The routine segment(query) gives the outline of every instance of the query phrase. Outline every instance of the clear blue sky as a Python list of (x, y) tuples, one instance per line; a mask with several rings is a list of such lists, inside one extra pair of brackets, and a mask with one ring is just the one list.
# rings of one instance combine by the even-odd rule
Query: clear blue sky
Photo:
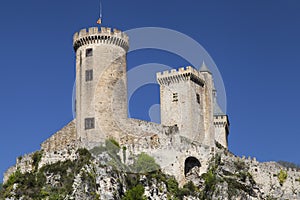
[[(170, 28), (186, 34), (200, 43), (210, 54), (221, 72), (227, 92), (227, 113), (230, 117), (231, 129), (229, 140), (229, 148), (234, 154), (255, 157), (260, 161), (283, 160), (300, 163), (299, 149), (300, 133), (299, 127), (300, 103), (300, 58), (300, 2), (296, 0), (231, 0), (221, 1), (213, 0), (165, 1), (157, 0), (147, 1), (133, 0), (127, 1), (103, 0), (104, 22), (106, 26), (116, 27), (122, 30), (149, 26)], [(94, 26), (98, 15), (98, 0), (78, 1), (80, 0), (64, 1), (53, 0), (49, 1), (32, 0), (22, 1), (11, 0), (1, 2), (0, 11), (1, 43), (0, 58), (1, 62), (0, 85), (0, 179), (5, 170), (15, 163), (15, 159), (20, 155), (37, 150), (42, 142), (72, 119), (72, 89), (75, 77), (74, 70), (74, 54), (72, 46), (72, 34), (84, 27)], [(161, 62), (175, 67), (186, 65), (185, 61), (167, 53), (150, 50), (133, 54), (127, 57), (131, 65), (153, 62)], [(157, 90), (157, 86), (149, 85), (138, 90), (133, 101), (138, 108), (131, 108), (136, 117), (147, 119), (143, 111), (148, 109), (150, 104), (157, 103), (159, 97), (151, 98), (144, 103), (147, 94)]]

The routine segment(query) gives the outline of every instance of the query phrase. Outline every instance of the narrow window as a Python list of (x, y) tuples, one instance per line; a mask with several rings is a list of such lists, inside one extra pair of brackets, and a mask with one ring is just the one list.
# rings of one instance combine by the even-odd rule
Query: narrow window
[(198, 94), (196, 94), (197, 103), (200, 104), (200, 95)]
[(178, 93), (173, 93), (173, 102), (177, 102), (178, 100)]
[(82, 65), (82, 52), (80, 50), (80, 68)]
[(86, 48), (86, 57), (94, 56), (93, 55), (93, 49), (92, 48), (88, 48), (87, 50)]
[(85, 130), (92, 129), (96, 128), (95, 127), (95, 122), (94, 118), (86, 118), (85, 121)]
[(86, 81), (92, 81), (93, 79), (93, 70), (86, 70), (85, 75), (86, 73)]

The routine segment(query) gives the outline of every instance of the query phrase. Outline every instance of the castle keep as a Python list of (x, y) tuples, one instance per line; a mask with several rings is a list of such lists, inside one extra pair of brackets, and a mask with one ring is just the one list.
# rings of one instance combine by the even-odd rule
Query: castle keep
[[(73, 45), (76, 56), (76, 118), (65, 127), (41, 144), (42, 150), (47, 153), (42, 159), (40, 165), (52, 163), (59, 160), (64, 160), (72, 157), (66, 155), (68, 150), (80, 147), (90, 149), (104, 143), (107, 138), (114, 138), (126, 151), (126, 159), (121, 160), (124, 164), (130, 163), (130, 156), (144, 152), (154, 157), (157, 162), (165, 172), (175, 176), (178, 181), (182, 183), (186, 182), (189, 172), (196, 166), (200, 174), (206, 172), (209, 160), (214, 156), (216, 143), (227, 149), (227, 139), (229, 132), (229, 123), (227, 115), (219, 108), (216, 98), (216, 92), (214, 88), (213, 75), (204, 62), (198, 71), (192, 66), (156, 73), (157, 81), (160, 87), (161, 124), (128, 118), (126, 64), (126, 55), (129, 48), (129, 39), (126, 34), (116, 29), (92, 27), (88, 29), (83, 29), (79, 32), (74, 34)], [(16, 169), (9, 169), (5, 177)]]

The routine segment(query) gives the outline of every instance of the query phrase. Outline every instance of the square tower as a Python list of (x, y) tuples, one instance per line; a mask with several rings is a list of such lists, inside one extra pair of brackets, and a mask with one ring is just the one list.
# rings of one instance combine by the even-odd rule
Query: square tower
[(203, 75), (191, 66), (184, 68), (179, 68), (178, 71), (174, 69), (170, 71), (166, 71), (157, 73), (157, 80), (160, 86), (161, 124), (167, 126), (172, 126), (177, 125), (179, 130), (180, 135), (194, 141), (211, 145), (208, 138), (211, 138), (212, 131), (208, 128), (207, 123), (213, 124), (213, 122), (206, 122), (208, 118), (213, 118), (205, 115), (212, 115), (211, 110), (206, 110), (208, 102), (212, 100), (207, 93), (205, 79)]

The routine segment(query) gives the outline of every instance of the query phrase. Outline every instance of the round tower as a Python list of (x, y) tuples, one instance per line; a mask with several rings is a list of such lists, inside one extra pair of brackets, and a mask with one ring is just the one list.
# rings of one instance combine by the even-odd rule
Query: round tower
[(84, 143), (95, 142), (101, 142), (106, 137), (107, 132), (114, 131), (108, 129), (114, 126), (112, 117), (117, 116), (121, 119), (127, 119), (126, 68), (126, 55), (129, 48), (128, 36), (124, 33), (116, 29), (92, 27), (87, 30), (83, 29), (79, 32), (74, 34), (73, 41), (73, 46), (76, 53), (76, 113), (77, 139)]

